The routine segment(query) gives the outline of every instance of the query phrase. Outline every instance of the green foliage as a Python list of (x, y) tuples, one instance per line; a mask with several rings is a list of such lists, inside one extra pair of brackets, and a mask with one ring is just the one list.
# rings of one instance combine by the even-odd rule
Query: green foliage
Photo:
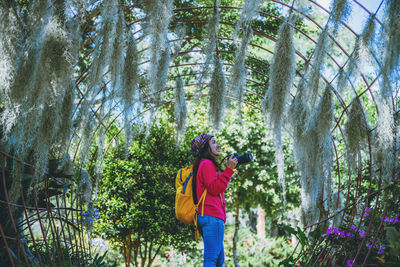
[[(265, 210), (268, 217), (274, 217), (282, 213), (282, 203), (279, 196), (282, 195), (282, 189), (277, 180), (277, 170), (274, 158), (274, 152), (273, 141), (268, 134), (268, 130), (262, 120), (252, 119), (250, 117), (242, 126), (231, 124), (223, 128), (221, 133), (220, 142), (222, 153), (228, 154), (236, 152), (240, 154), (247, 152), (253, 153), (253, 161), (245, 165), (239, 166), (238, 173), (233, 176), (227, 192), (229, 203), (233, 201), (232, 195), (239, 194), (239, 202), (241, 207), (247, 210), (257, 207), (259, 204)], [(299, 205), (299, 194), (298, 175), (290, 148), (289, 144), (284, 145), (285, 159), (285, 171), (287, 178), (288, 190), (287, 195), (288, 207), (294, 207)], [(233, 205), (227, 205), (229, 209)]]
[(178, 222), (174, 216), (175, 186), (174, 181), (177, 170), (187, 164), (188, 151), (175, 146), (175, 141), (170, 127), (161, 123), (152, 125), (149, 135), (145, 136), (145, 131), (138, 133), (130, 148), (128, 158), (125, 160), (125, 150), (122, 144), (109, 152), (105, 160), (104, 177), (100, 184), (99, 196), (96, 205), (100, 213), (100, 217), (95, 224), (97, 234), (102, 233), (118, 247), (128, 246), (134, 241), (142, 244), (142, 249), (151, 245), (155, 251), (158, 246), (168, 244), (182, 250), (191, 249), (194, 245), (190, 243), (193, 239), (192, 229)]
[[(261, 266), (278, 266), (278, 263), (291, 255), (293, 248), (288, 242), (285, 237), (273, 238), (259, 238), (251, 231), (249, 227), (245, 226), (239, 230), (238, 237), (238, 243), (237, 247), (239, 258), (239, 262), (240, 266), (252, 266), (256, 267)], [(203, 244), (200, 243), (197, 251), (186, 255), (180, 254), (175, 251), (168, 249), (165, 250), (165, 254), (168, 254), (168, 257), (160, 257), (159, 261), (155, 262), (155, 266), (178, 266), (193, 267), (202, 266), (203, 260), (202, 254)], [(232, 240), (234, 233), (234, 225), (227, 225), (225, 229), (224, 245), (225, 255), (225, 266), (230, 267), (234, 266), (233, 257), (233, 248), (231, 240)]]
[(97, 253), (94, 255), (92, 263), (90, 266), (91, 267), (104, 267), (106, 265), (105, 260), (105, 259), (107, 255), (107, 250), (105, 253), (101, 255)]
[[(237, 251), (238, 249), (238, 258), (240, 266), (277, 266), (282, 259), (289, 257), (293, 250), (293, 248), (287, 241), (286, 237), (272, 238), (259, 238), (253, 233), (252, 233), (248, 227), (241, 227), (238, 234)], [(234, 266), (233, 259), (233, 248), (231, 242), (234, 230), (233, 226), (226, 228), (226, 235), (224, 247), (225, 246), (226, 266)]]
[[(339, 264), (354, 260), (354, 264), (362, 264), (368, 255), (366, 264), (384, 264), (384, 266), (397, 266), (400, 261), (399, 255), (400, 249), (400, 228), (398, 208), (399, 205), (400, 187), (399, 183), (394, 183), (385, 188), (382, 201), (386, 204), (380, 206), (374, 207), (374, 203), (377, 199), (369, 199), (366, 203), (370, 202), (370, 204), (354, 205), (350, 203), (344, 217), (343, 223), (337, 227), (329, 227), (321, 225), (314, 230), (307, 234), (300, 228), (295, 229), (289, 226), (282, 226), (286, 233), (296, 236), (299, 241), (299, 247), (294, 255), (287, 258), (280, 262), (279, 266), (292, 266), (305, 261), (311, 264), (315, 262), (321, 261), (325, 258), (332, 260), (331, 264)], [(361, 210), (356, 211), (356, 207), (361, 207)], [(336, 257), (332, 258), (335, 253), (338, 253)], [(347, 214), (355, 214), (354, 217)], [(329, 250), (325, 249), (329, 246)]]
[[(307, 252), (312, 251), (314, 251), (315, 247), (318, 242), (309, 242), (308, 238), (304, 232), (300, 227), (294, 228), (288, 225), (283, 225), (283, 230), (288, 234), (293, 235), (299, 240), (300, 246), (300, 252), (297, 253), (297, 256), (293, 255), (291, 255), (287, 258), (280, 262), (278, 266), (290, 267), (295, 265), (305, 256)], [(313, 232), (313, 236), (319, 236), (314, 234)]]

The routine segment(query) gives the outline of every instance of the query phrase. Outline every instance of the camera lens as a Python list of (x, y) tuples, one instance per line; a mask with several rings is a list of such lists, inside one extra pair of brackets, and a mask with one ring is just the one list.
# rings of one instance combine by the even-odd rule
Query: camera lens
[(250, 152), (246, 152), (246, 153), (237, 156), (238, 160), (238, 163), (243, 164), (247, 163), (253, 160), (253, 158)]

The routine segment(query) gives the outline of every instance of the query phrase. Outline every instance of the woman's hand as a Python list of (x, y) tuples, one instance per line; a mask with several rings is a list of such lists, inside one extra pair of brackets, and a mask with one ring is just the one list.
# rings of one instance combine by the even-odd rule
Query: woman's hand
[(238, 161), (238, 159), (237, 158), (233, 156), (233, 153), (228, 160), (226, 162), (226, 167), (227, 167), (233, 170), (234, 169), (236, 168)]

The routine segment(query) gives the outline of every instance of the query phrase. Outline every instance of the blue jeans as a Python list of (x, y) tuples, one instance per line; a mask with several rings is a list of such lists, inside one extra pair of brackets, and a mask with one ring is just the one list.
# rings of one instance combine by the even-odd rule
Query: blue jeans
[(224, 231), (224, 220), (211, 216), (205, 215), (201, 216), (199, 213), (197, 216), (197, 224), (204, 243), (204, 262), (203, 267), (222, 267), (224, 264), (224, 249), (223, 245)]

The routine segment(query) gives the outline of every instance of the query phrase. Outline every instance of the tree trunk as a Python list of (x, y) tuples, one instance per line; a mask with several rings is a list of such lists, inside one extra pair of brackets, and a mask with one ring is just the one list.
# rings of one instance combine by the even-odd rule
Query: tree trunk
[(265, 229), (265, 211), (259, 206), (258, 205), (257, 212), (257, 236), (260, 238), (265, 238), (266, 234)]
[(239, 202), (239, 193), (237, 193), (236, 209), (235, 222), (235, 228), (233, 240), (233, 254), (235, 267), (239, 267), (239, 264), (237, 252), (238, 230), (239, 232), (239, 207), (240, 209)]
[(132, 249), (133, 249), (132, 238), (131, 239), (132, 235), (133, 234), (128, 235), (123, 243), (123, 251), (124, 257), (125, 267), (129, 267), (130, 265)]
[(278, 238), (278, 230), (279, 232), (278, 225), (278, 221), (276, 219), (272, 219), (271, 226), (271, 236), (276, 238), (277, 236)]
[(150, 267), (152, 262), (152, 252), (153, 244), (153, 240), (150, 241), (150, 246), (148, 250), (148, 262), (147, 266)]
[(250, 231), (254, 233), (257, 233), (257, 223), (258, 217), (257, 212), (259, 211), (252, 209), (250, 209), (249, 217), (249, 221)]
[(143, 255), (141, 252), (141, 267), (144, 267), (145, 265), (145, 263), (147, 259), (147, 255), (148, 241), (145, 235), (144, 246), (144, 251)]
[(140, 235), (141, 234), (137, 233), (137, 238), (135, 242), (134, 249), (134, 255), (135, 267), (139, 266), (138, 263), (138, 258), (139, 254), (138, 252), (140, 248)]
[(164, 239), (160, 244), (153, 256), (151, 256), (151, 250), (150, 250), (149, 254), (149, 258), (148, 265), (146, 266), (150, 267), (155, 259), (160, 250), (164, 243)]

